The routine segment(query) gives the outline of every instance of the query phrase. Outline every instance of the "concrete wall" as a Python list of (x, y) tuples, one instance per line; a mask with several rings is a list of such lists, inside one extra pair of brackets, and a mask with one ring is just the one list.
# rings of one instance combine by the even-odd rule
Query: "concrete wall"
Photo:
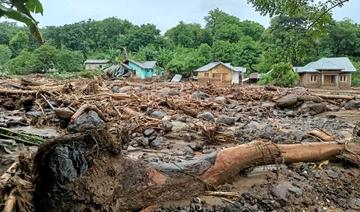
[[(345, 74), (340, 74), (339, 77), (339, 87), (342, 88), (349, 88), (351, 87), (352, 75), (351, 73), (343, 73)], [(345, 77), (345, 81), (341, 81), (341, 77), (342, 75), (344, 79)]]
[(218, 65), (212, 69), (206, 72), (198, 72), (198, 80), (201, 81), (208, 81), (224, 83), (231, 83), (232, 79), (232, 71), (228, 68), (225, 66), (221, 64)]
[(85, 69), (88, 70), (100, 70), (110, 65), (108, 64), (85, 64)]
[[(320, 87), (321, 83), (321, 74), (317, 73), (302, 73), (304, 74), (300, 74), (300, 78), (299, 83), (300, 86), (312, 88), (316, 88)], [(316, 78), (316, 80), (315, 81), (311, 81), (312, 75), (314, 79), (315, 76)]]
[[(351, 82), (352, 74), (350, 73), (345, 73), (330, 71), (324, 71), (321, 73), (306, 73), (300, 74), (300, 76), (299, 85), (304, 87), (313, 88), (327, 87), (342, 88), (350, 88), (351, 86)], [(335, 76), (335, 81), (334, 83), (330, 85), (328, 81), (330, 79), (325, 77), (326, 76)], [(316, 81), (312, 81), (311, 78), (312, 76), (316, 76)]]

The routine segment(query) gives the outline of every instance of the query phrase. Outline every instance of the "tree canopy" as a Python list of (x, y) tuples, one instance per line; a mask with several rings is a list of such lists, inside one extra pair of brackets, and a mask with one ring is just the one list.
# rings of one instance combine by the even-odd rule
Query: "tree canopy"
[[(317, 1), (270, 0), (272, 1), (249, 0), (262, 14), (272, 15), (270, 26), (266, 28), (254, 21), (242, 20), (219, 9), (211, 10), (205, 18), (205, 25), (194, 23), (179, 22), (176, 26), (167, 30), (164, 34), (153, 24), (136, 25), (128, 21), (112, 17), (97, 21), (93, 20), (87, 20), (67, 25), (46, 27), (39, 29), (47, 42), (41, 47), (34, 39), (28, 29), (9, 22), (0, 23), (0, 54), (2, 58), (0, 62), (0, 70), (6, 70), (12, 73), (23, 73), (46, 72), (54, 70), (63, 71), (81, 71), (84, 59), (108, 59), (116, 63), (128, 58), (144, 61), (149, 60), (156, 60), (160, 66), (174, 73), (179, 73), (190, 76), (195, 69), (213, 61), (220, 61), (247, 68), (248, 72), (268, 72), (272, 69), (274, 64), (290, 64), (294, 66), (301, 66), (320, 57), (349, 56), (355, 63), (360, 60), (360, 25), (350, 20), (334, 21), (330, 10), (337, 2), (321, 4)], [(314, 24), (315, 19), (320, 23)]]

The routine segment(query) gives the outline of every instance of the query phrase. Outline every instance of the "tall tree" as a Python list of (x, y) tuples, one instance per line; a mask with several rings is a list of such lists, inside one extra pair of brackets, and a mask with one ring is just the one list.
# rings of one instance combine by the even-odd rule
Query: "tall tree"
[(23, 31), (19, 31), (18, 33), (13, 36), (9, 43), (11, 49), (13, 54), (13, 56), (15, 56), (19, 55), (20, 52), (25, 49), (28, 49), (29, 45), (29, 37), (27, 33)]
[(1, 45), (0, 43), (0, 66), (3, 65), (10, 60), (12, 53), (10, 49), (7, 45)]
[(212, 42), (210, 33), (208, 30), (204, 29), (201, 28), (200, 24), (187, 24), (181, 21), (178, 25), (168, 30), (165, 34), (166, 38), (167, 37), (173, 41), (175, 45), (177, 45), (188, 48), (192, 48), (197, 47), (202, 43), (206, 43), (211, 45)]

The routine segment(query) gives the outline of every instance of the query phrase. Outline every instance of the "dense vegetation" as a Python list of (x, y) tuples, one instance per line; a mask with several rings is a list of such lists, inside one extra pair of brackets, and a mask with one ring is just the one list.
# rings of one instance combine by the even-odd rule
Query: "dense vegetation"
[[(218, 9), (209, 11), (204, 28), (198, 24), (181, 22), (163, 34), (152, 24), (137, 26), (128, 21), (115, 18), (110, 18), (100, 21), (89, 20), (57, 27), (52, 26), (41, 29), (43, 35), (46, 41), (46, 45), (40, 46), (30, 35), (27, 28), (18, 27), (11, 23), (0, 23), (0, 70), (5, 70), (11, 73), (23, 74), (55, 70), (60, 71), (80, 71), (85, 58), (109, 59), (116, 63), (127, 57), (139, 60), (157, 60), (160, 65), (174, 73), (190, 74), (192, 70), (211, 61), (218, 60), (231, 63), (236, 66), (245, 66), (249, 72), (268, 72), (273, 67), (283, 67), (287, 64), (294, 66), (300, 66), (324, 56), (349, 56), (357, 66), (360, 60), (360, 25), (349, 20), (333, 21), (330, 14), (324, 15), (319, 23), (309, 28), (312, 22), (311, 10), (304, 10), (300, 13), (289, 15), (285, 13), (278, 14), (274, 11), (270, 26), (266, 29), (258, 23), (251, 21), (241, 20)], [(353, 83), (359, 82), (356, 76)]]

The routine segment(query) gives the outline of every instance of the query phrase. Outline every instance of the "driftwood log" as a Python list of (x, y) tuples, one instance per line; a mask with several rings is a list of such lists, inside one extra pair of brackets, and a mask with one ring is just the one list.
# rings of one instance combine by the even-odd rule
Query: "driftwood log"
[(334, 160), (340, 158), (342, 158), (355, 164), (360, 166), (360, 144), (356, 143), (343, 144), (334, 142), (320, 143), (285, 144), (275, 144), (271, 142), (254, 141), (253, 142), (222, 150), (218, 153), (214, 165), (207, 170), (201, 177), (204, 181), (212, 185), (219, 185), (226, 182), (243, 170), (255, 166), (282, 163), (313, 162), (317, 162), (327, 160)]

